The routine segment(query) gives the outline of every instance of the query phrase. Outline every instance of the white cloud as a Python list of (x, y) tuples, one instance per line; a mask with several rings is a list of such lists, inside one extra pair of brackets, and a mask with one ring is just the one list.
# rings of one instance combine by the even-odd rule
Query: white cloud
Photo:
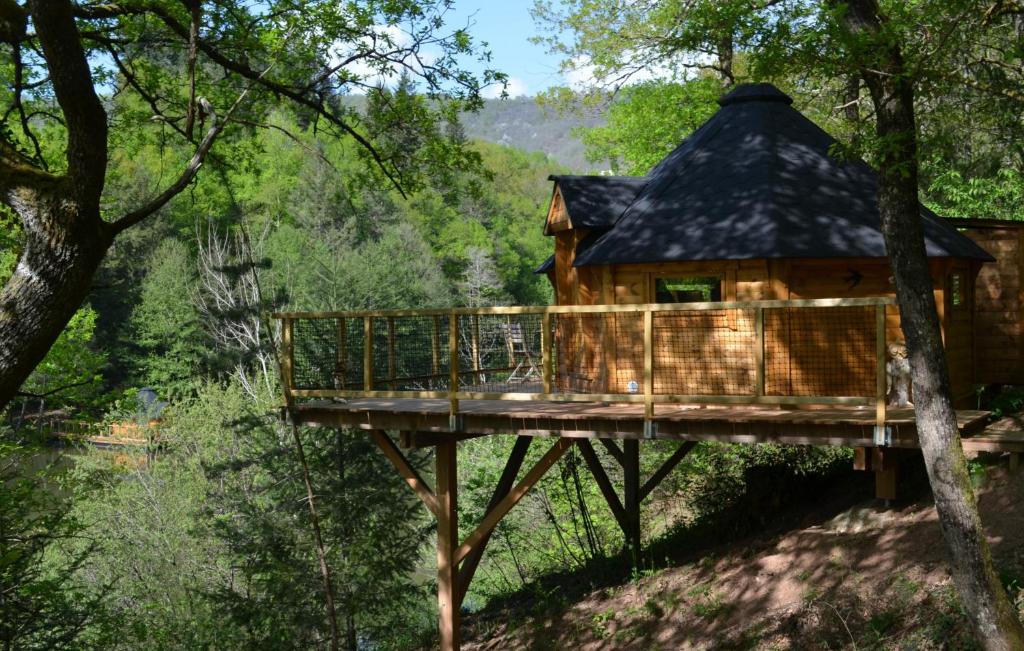
[[(344, 67), (345, 71), (359, 78), (360, 83), (369, 86), (394, 86), (406, 66), (414, 73), (423, 67), (431, 65), (438, 60), (438, 54), (430, 49), (419, 49), (414, 57), (412, 50), (404, 53), (404, 57), (401, 61), (402, 65), (392, 62), (390, 72), (382, 73), (378, 67), (364, 59), (357, 59)], [(338, 44), (331, 49), (328, 65), (333, 67), (339, 65), (346, 59), (362, 51), (373, 49), (382, 52), (412, 48), (415, 44), (412, 36), (398, 25), (375, 25), (373, 32), (377, 35), (375, 47), (373, 38), (365, 37), (356, 46), (350, 43)], [(356, 85), (350, 88), (350, 92), (361, 94), (365, 92), (365, 87)]]
[[(528, 87), (525, 81), (517, 77), (510, 76), (505, 87), (508, 97), (513, 98), (528, 95)], [(481, 94), (486, 98), (493, 99), (500, 98), (502, 91), (502, 85), (497, 83), (484, 88)]]
[[(636, 84), (648, 81), (686, 78), (695, 74), (692, 65), (708, 65), (714, 63), (714, 58), (705, 54), (687, 54), (674, 61), (668, 59), (655, 65), (645, 65), (639, 60), (634, 62), (635, 67), (631, 70), (628, 64), (614, 74), (603, 77), (597, 74), (595, 66), (585, 57), (576, 57), (563, 71), (563, 77), (570, 88), (576, 91), (584, 91), (598, 87)], [(627, 53), (623, 58), (625, 62), (633, 56)]]

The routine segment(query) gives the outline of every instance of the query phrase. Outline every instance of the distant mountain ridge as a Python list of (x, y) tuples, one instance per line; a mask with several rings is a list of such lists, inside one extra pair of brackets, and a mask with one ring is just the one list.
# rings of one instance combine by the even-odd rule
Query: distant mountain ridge
[(543, 152), (573, 173), (597, 172), (606, 167), (596, 163), (590, 163), (585, 159), (583, 143), (572, 132), (578, 126), (589, 127), (602, 126), (605, 121), (603, 116), (588, 113), (569, 112), (561, 113), (550, 107), (541, 107), (532, 96), (504, 100), (498, 99), (486, 100), (484, 107), (478, 113), (467, 113), (460, 116), (467, 137), (514, 147), (528, 151)]

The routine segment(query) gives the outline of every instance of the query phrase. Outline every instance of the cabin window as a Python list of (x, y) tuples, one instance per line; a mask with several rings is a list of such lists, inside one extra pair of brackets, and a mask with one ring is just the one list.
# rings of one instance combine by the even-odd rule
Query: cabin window
[(718, 301), (722, 300), (722, 285), (720, 277), (664, 277), (656, 278), (655, 291), (655, 303), (680, 303)]
[(964, 289), (963, 275), (960, 273), (951, 273), (950, 289), (952, 307), (960, 307), (965, 304), (966, 300)]

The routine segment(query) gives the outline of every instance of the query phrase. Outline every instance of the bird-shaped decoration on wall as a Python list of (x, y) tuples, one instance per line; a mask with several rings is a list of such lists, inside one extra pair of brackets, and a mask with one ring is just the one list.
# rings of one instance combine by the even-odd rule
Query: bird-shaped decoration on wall
[(863, 275), (858, 271), (848, 267), (848, 275), (844, 276), (843, 279), (848, 285), (848, 290), (852, 290), (858, 286), (863, 279)]

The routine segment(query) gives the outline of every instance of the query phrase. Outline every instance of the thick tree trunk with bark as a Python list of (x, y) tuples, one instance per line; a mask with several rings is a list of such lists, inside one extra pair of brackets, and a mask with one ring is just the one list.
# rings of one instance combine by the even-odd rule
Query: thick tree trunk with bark
[(101, 220), (99, 206), (105, 178), (107, 155), (107, 118), (95, 90), (69, 1), (35, 0), (27, 4), (27, 15), (14, 5), (7, 4), (6, 22), (21, 24), (4, 32), (16, 40), (30, 16), (48, 65), (54, 93), (64, 115), (67, 132), (67, 173), (59, 177), (40, 169), (7, 142), (0, 142), (0, 199), (18, 215), (24, 232), (24, 248), (11, 278), (0, 293), (0, 408), (4, 407), (45, 354), (85, 298), (95, 272), (113, 238), (113, 228)]
[(99, 219), (98, 206), (86, 210), (93, 214), (81, 214), (78, 207), (57, 195), (24, 207), (19, 213), (24, 230), (24, 248), (12, 276), (0, 294), (0, 406), (7, 404), (16, 393), (22, 382), (43, 359), (51, 346), (88, 294), (94, 274), (112, 241), (111, 229)]
[(874, 57), (861, 71), (875, 106), (877, 134), (883, 146), (879, 163), (879, 202), (881, 225), (896, 285), (896, 290), (911, 367), (918, 434), (957, 589), (980, 642), (989, 650), (1024, 649), (1024, 631), (994, 569), (989, 547), (984, 535), (955, 418), (950, 382), (924, 241), (918, 193), (917, 144), (912, 80), (907, 76), (898, 44), (882, 36), (882, 18), (875, 0), (850, 0), (847, 24), (854, 33), (869, 40)]

